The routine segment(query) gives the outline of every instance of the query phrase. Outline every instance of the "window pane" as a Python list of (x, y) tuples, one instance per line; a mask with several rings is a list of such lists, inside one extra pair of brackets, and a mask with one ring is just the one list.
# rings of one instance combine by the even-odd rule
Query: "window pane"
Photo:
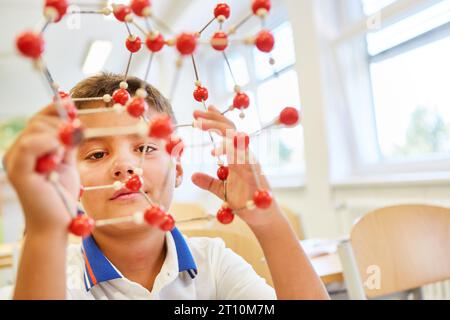
[[(303, 130), (301, 126), (295, 128), (270, 130), (267, 134), (261, 136), (261, 141), (259, 150), (260, 154), (267, 154), (268, 158), (261, 160), (267, 174), (274, 174), (277, 172), (280, 174), (286, 173), (304, 172), (303, 137)], [(293, 69), (282, 74), (278, 77), (267, 81), (260, 85), (257, 90), (259, 115), (263, 124), (267, 123), (277, 117), (282, 109), (287, 106), (291, 106), (300, 109), (300, 102), (297, 75)]]
[(398, 0), (362, 0), (364, 13), (368, 16), (369, 16), (379, 11), (385, 7), (397, 1)]
[(431, 30), (450, 21), (450, 0), (445, 0), (418, 13), (390, 26), (367, 35), (368, 50), (370, 55), (374, 55)]
[(257, 91), (259, 112), (262, 123), (267, 123), (277, 117), (282, 109), (287, 106), (292, 106), (299, 108), (300, 103), (297, 74), (295, 70), (290, 70), (263, 83), (258, 87)]
[[(228, 57), (229, 62), (234, 76), (236, 81), (239, 86), (244, 86), (248, 84), (250, 80), (249, 78), (249, 74), (246, 59), (242, 56), (238, 56), (234, 56)], [(227, 88), (229, 92), (234, 90), (234, 83), (229, 69), (226, 63), (224, 61), (224, 70)]]
[[(275, 46), (271, 54), (264, 53), (255, 48), (254, 50), (255, 68), (256, 75), (259, 80), (265, 79), (274, 73), (294, 64), (295, 62), (295, 53), (293, 33), (290, 23), (285, 22), (273, 31), (275, 39)], [(269, 61), (270, 57), (273, 57), (275, 61), (275, 65), (270, 65)]]
[[(244, 91), (249, 96), (250, 104), (248, 108), (244, 110), (245, 118), (240, 118), (240, 110), (234, 110), (227, 113), (227, 117), (234, 122), (238, 131), (244, 131), (242, 132), (252, 133), (257, 131), (261, 129), (261, 125), (259, 120), (258, 111), (256, 104), (255, 97), (252, 92)], [(233, 103), (234, 96), (231, 96), (228, 102), (227, 106), (231, 106)]]
[(415, 157), (444, 154), (450, 155), (450, 91), (448, 87), (450, 80), (450, 37), (449, 37), (389, 59), (371, 65), (371, 73), (379, 143), (382, 155), (386, 158), (398, 158)]

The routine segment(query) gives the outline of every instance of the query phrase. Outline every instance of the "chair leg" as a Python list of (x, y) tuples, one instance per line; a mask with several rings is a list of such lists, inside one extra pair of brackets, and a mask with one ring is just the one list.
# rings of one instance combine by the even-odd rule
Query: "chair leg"
[(412, 300), (423, 300), (423, 295), (421, 287), (414, 289), (410, 291), (410, 292), (412, 296)]
[(344, 279), (347, 289), (348, 295), (350, 300), (363, 300), (367, 299), (365, 293), (362, 280), (359, 271), (350, 242), (349, 240), (345, 240), (338, 245), (338, 251), (343, 269)]

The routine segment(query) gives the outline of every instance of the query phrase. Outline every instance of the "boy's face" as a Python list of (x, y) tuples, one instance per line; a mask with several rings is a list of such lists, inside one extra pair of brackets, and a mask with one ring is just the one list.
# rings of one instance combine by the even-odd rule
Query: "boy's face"
[[(142, 153), (146, 152), (142, 165), (144, 182), (143, 189), (152, 200), (167, 209), (169, 208), (173, 194), (173, 190), (181, 183), (182, 171), (180, 164), (169, 165), (170, 157), (165, 149), (165, 142), (161, 140), (134, 135), (119, 135), (84, 140), (77, 150), (77, 165), (80, 176), (81, 184), (86, 187), (93, 186), (110, 185), (117, 181), (125, 182), (136, 170), (140, 166)], [(84, 208), (88, 214), (96, 220), (130, 215), (137, 211), (142, 211), (150, 205), (141, 193), (135, 193), (114, 197), (118, 190), (110, 189), (93, 190), (84, 192), (81, 200)], [(121, 114), (114, 112), (107, 112), (79, 116), (84, 128), (103, 128), (135, 126), (142, 120), (131, 117), (125, 112)], [(92, 102), (89, 108), (102, 107), (102, 103)], [(157, 113), (151, 109), (148, 114), (150, 118)]]

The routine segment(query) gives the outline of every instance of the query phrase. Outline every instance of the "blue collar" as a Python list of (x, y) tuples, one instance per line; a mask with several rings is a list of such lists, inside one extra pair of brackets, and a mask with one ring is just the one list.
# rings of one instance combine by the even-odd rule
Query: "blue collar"
[[(97, 245), (93, 237), (90, 236), (82, 240), (82, 252), (85, 263), (84, 278), (86, 289), (88, 291), (94, 286), (102, 282), (120, 278), (124, 278), (121, 274), (103, 254)], [(191, 278), (194, 279), (197, 274), (197, 267), (190, 250), (184, 238), (178, 229), (174, 228), (171, 232), (175, 245), (177, 253), (179, 272), (187, 271)]]

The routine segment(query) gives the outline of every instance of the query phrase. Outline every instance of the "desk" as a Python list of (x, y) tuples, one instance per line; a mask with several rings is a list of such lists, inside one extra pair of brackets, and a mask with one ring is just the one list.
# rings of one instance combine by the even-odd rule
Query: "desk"
[(12, 253), (14, 244), (1, 244), (0, 247), (0, 269), (11, 268), (13, 264), (13, 255)]
[(311, 258), (311, 262), (315, 270), (325, 284), (336, 282), (343, 282), (344, 278), (343, 277), (343, 272), (342, 267), (338, 253), (336, 252), (320, 256)]

